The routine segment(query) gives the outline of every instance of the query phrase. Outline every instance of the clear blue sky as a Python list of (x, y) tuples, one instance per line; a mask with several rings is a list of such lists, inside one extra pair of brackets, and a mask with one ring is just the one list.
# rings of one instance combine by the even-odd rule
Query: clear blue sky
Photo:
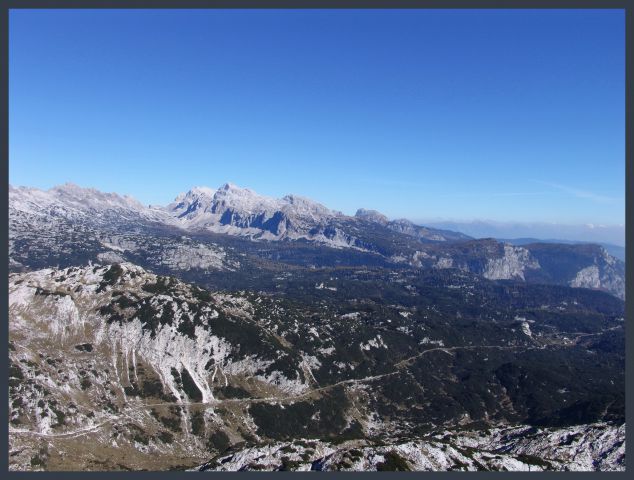
[(10, 14), (10, 183), (46, 188), (65, 182), (133, 195), (144, 203), (165, 204), (195, 184), (217, 187), (227, 180), (273, 197), (295, 192), (351, 214), (359, 207), (379, 209), (390, 217), (472, 219), (624, 224), (624, 13), (618, 10), (486, 11), (353, 11), (182, 11), (14, 10)]

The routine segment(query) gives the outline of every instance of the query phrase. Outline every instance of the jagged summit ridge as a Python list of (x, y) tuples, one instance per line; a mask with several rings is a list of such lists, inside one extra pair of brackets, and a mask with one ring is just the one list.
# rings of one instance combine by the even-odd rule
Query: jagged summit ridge
[(390, 230), (408, 235), (424, 241), (441, 241), (464, 240), (471, 238), (458, 232), (442, 231), (418, 226), (408, 220), (402, 219), (391, 221), (384, 215), (377, 211), (360, 208), (353, 217), (346, 216), (341, 212), (332, 210), (317, 202), (302, 196), (291, 194), (278, 199), (258, 194), (251, 189), (239, 187), (231, 183), (225, 183), (216, 191), (206, 187), (197, 187), (180, 195), (165, 209), (174, 216), (187, 228), (202, 228), (214, 231), (243, 235), (271, 240), (290, 239), (306, 239), (336, 246), (361, 248), (356, 236), (351, 233), (359, 221), (377, 224)]
[(320, 216), (336, 216), (342, 213), (333, 211), (320, 204), (302, 196), (291, 194), (279, 199), (261, 195), (248, 188), (242, 188), (230, 182), (222, 185), (216, 190), (206, 187), (195, 187), (185, 193), (178, 195), (174, 201), (166, 207), (168, 211), (175, 212), (180, 215), (183, 206), (195, 203), (205, 212), (218, 213), (230, 208), (243, 213), (251, 214), (264, 212), (272, 214), (278, 211), (307, 215)]
[[(320, 241), (322, 232), (332, 220), (343, 217), (342, 213), (328, 209), (327, 207), (302, 196), (291, 194), (279, 199), (261, 195), (250, 189), (240, 187), (232, 183), (226, 183), (216, 190), (205, 187), (197, 187), (185, 193), (180, 194), (165, 210), (176, 218), (186, 228), (204, 229), (219, 232), (272, 240), (305, 238)], [(330, 238), (324, 238), (325, 243), (335, 243), (339, 246), (350, 246), (347, 240), (333, 240), (339, 232), (335, 232)]]

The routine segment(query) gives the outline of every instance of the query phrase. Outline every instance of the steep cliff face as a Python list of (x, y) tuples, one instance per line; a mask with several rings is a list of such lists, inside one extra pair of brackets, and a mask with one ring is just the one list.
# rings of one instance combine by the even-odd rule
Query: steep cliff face
[(527, 249), (506, 244), (503, 244), (503, 256), (495, 258), (491, 258), (487, 260), (486, 268), (482, 274), (486, 278), (493, 280), (504, 279), (518, 279), (525, 280), (524, 273), (526, 269), (530, 269), (534, 270), (540, 268), (539, 262), (535, 260)]
[(605, 248), (598, 245), (571, 245), (538, 243), (524, 246), (540, 264), (541, 268), (532, 273), (531, 281), (549, 281), (556, 278), (559, 283), (564, 283), (574, 287), (598, 289), (608, 291), (621, 299), (625, 298), (625, 264), (608, 253)]

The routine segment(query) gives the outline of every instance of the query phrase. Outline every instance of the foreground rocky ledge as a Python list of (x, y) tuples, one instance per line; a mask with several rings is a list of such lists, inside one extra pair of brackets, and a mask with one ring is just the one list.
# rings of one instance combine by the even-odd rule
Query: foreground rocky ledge
[(423, 439), (399, 441), (392, 443), (353, 441), (338, 445), (319, 441), (303, 440), (249, 447), (216, 457), (197, 470), (204, 471), (287, 470), (306, 471), (310, 470), (329, 471), (445, 471), (451, 470), (540, 471), (552, 470), (589, 471), (625, 471), (625, 424), (619, 426), (598, 423), (558, 429), (542, 429), (526, 426), (476, 431), (454, 432), (446, 431)]

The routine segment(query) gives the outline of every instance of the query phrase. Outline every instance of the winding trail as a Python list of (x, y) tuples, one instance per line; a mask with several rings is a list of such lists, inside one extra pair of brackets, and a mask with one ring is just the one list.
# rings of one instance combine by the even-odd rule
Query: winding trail
[(28, 435), (51, 438), (61, 438), (65, 437), (70, 438), (87, 434), (96, 431), (105, 425), (115, 420), (121, 420), (121, 417), (113, 417), (95, 425), (78, 429), (70, 432), (54, 433), (46, 433), (10, 428), (9, 430), (9, 434), (19, 434)]
[(122, 423), (126, 421), (135, 421), (129, 413), (145, 410), (149, 407), (162, 406), (219, 406), (225, 404), (246, 404), (276, 402), (281, 403), (295, 402), (300, 399), (344, 385), (352, 385), (373, 382), (389, 376), (398, 374), (412, 364), (414, 360), (433, 352), (443, 352), (452, 356), (454, 351), (461, 350), (493, 349), (504, 350), (511, 350), (545, 348), (545, 346), (537, 347), (532, 347), (524, 345), (510, 346), (488, 345), (472, 345), (467, 346), (439, 347), (428, 349), (400, 361), (394, 365), (395, 370), (382, 374), (356, 379), (343, 380), (326, 386), (310, 389), (302, 393), (283, 397), (277, 396), (257, 398), (235, 399), (217, 399), (207, 402), (173, 402), (145, 403), (134, 405), (126, 412), (118, 416), (114, 416), (94, 425), (68, 432), (56, 433), (46, 433), (10, 428), (9, 435), (29, 435), (50, 438), (72, 438), (92, 433), (104, 426), (111, 423)]
[(147, 410), (148, 407), (173, 406), (220, 406), (224, 404), (238, 404), (238, 405), (273, 402), (280, 403), (289, 403), (344, 385), (354, 385), (373, 382), (389, 376), (398, 374), (412, 365), (415, 360), (433, 352), (443, 352), (452, 356), (454, 351), (465, 350), (491, 349), (502, 350), (533, 350), (549, 348), (566, 348), (573, 347), (582, 337), (598, 335), (604, 332), (592, 333), (574, 332), (574, 340), (569, 343), (542, 344), (538, 346), (520, 345), (505, 346), (495, 345), (474, 345), (431, 348), (401, 360), (394, 365), (394, 370), (389, 372), (357, 379), (347, 379), (328, 385), (309, 389), (303, 393), (292, 395), (255, 398), (221, 399), (216, 399), (206, 402), (174, 402), (144, 403), (132, 405), (128, 402), (127, 403), (131, 408), (117, 416), (106, 419), (97, 424), (68, 432), (54, 433), (46, 433), (10, 428), (9, 435), (29, 435), (50, 438), (72, 438), (95, 432), (104, 426), (112, 423), (119, 424), (125, 421), (136, 421), (130, 414), (136, 412)]

